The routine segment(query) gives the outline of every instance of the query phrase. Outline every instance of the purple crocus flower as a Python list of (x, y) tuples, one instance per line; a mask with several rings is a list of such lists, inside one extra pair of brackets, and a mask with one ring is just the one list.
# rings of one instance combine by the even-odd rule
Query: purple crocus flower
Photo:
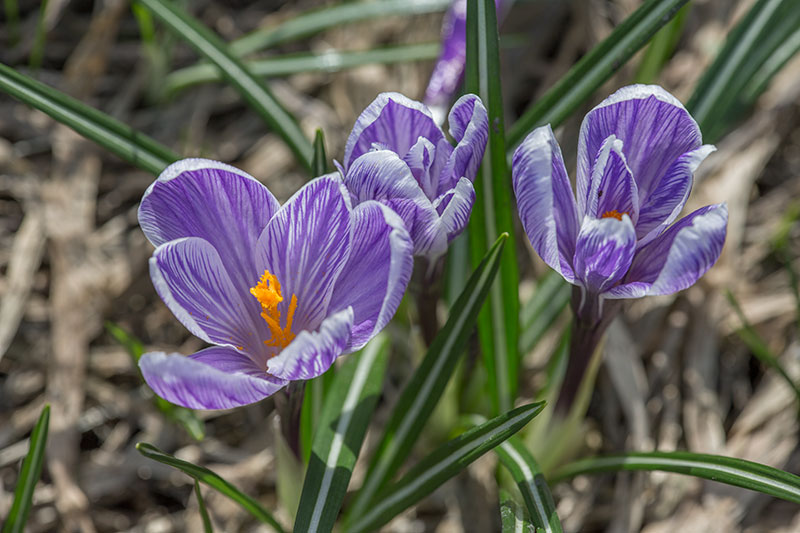
[(150, 273), (157, 292), (173, 313), (194, 335), (213, 345), (187, 357), (159, 352), (144, 354), (139, 363), (146, 382), (159, 396), (185, 407), (205, 409), (229, 408), (260, 401), (294, 380), (308, 380), (325, 372), (339, 355), (359, 349), (387, 324), (399, 305), (412, 271), (411, 241), (400, 217), (378, 202), (364, 202), (354, 208), (338, 174), (313, 179), (281, 207), (265, 185), (236, 168), (211, 160), (187, 159), (168, 166), (146, 192), (139, 207), (139, 222), (145, 234), (156, 249), (150, 261)]
[(465, 95), (455, 103), (449, 114), (449, 132), (458, 145), (452, 146), (426, 106), (397, 93), (381, 93), (359, 116), (346, 144), (344, 163), (340, 168), (345, 184), (352, 193), (354, 204), (375, 199), (392, 208), (403, 220), (414, 244), (414, 255), (435, 259), (445, 252), (450, 241), (462, 232), (467, 223), (475, 197), (473, 181), (483, 156), (488, 136), (488, 122), (486, 110), (477, 95)]

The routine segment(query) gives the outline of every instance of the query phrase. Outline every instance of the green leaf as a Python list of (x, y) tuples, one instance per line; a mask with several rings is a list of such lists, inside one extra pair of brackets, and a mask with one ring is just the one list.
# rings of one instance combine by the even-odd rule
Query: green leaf
[(29, 450), (23, 462), (19, 478), (14, 493), (14, 500), (1, 533), (23, 533), (30, 510), (35, 487), (40, 478), (45, 454), (49, 426), (50, 406), (46, 404), (32, 432), (29, 442)]
[(491, 242), (505, 231), (510, 237), (501, 258), (499, 279), (491, 288), (488, 304), (481, 313), (478, 320), (479, 338), (489, 379), (490, 399), (493, 413), (506, 412), (513, 404), (517, 388), (519, 303), (517, 261), (514, 236), (513, 205), (511, 197), (510, 176), (507, 165), (500, 77), (497, 26), (495, 4), (493, 0), (467, 0), (467, 35), (466, 90), (480, 96), (487, 108), (489, 123), (489, 137), (483, 162), (474, 183), (477, 200), (474, 205), (469, 226), (470, 248), (473, 265), (477, 265)]
[(564, 120), (615, 72), (620, 68), (666, 24), (670, 21), (688, 0), (649, 0), (626, 19), (602, 42), (579, 60), (559, 82), (546, 92), (544, 96), (530, 106), (508, 132), (507, 139), (510, 150), (514, 149), (533, 128), (550, 123), (554, 128)]
[(359, 355), (349, 357), (337, 374), (336, 379), (326, 401), (321, 423), (315, 435), (312, 454), (305, 480), (294, 529), (295, 533), (306, 532), (331, 531), (339, 513), (353, 469), (361, 447), (376, 403), (381, 391), (388, 354), (388, 337), (381, 335), (370, 342)]
[(179, 159), (178, 155), (154, 140), (105, 114), (80, 102), (79, 101), (26, 76), (5, 65), (0, 64), (0, 89), (26, 104), (43, 112), (126, 161), (157, 176), (169, 164)]
[(40, 4), (31, 52), (29, 58), (29, 64), (31, 68), (36, 69), (40, 68), (43, 60), (47, 34), (46, 16), (47, 12), (48, 0), (43, 0)]
[[(244, 62), (246, 66), (256, 76), (269, 78), (274, 77), (281, 77), (304, 72), (325, 72), (330, 73), (369, 64), (386, 64), (434, 59), (438, 56), (441, 47), (439, 43), (425, 43), (421, 44), (400, 45), (363, 51), (341, 51), (333, 50), (320, 53), (306, 53), (286, 55), (279, 57)], [(171, 96), (191, 86), (221, 80), (221, 74), (212, 64), (202, 63), (172, 72), (164, 81), (166, 94)]]
[(501, 489), (499, 494), (500, 498), (501, 524), (501, 529), (502, 533), (540, 533), (534, 527), (529, 517), (525, 514), (525, 510), (517, 503), (507, 491)]
[(196, 480), (216, 490), (231, 499), (261, 522), (268, 524), (275, 530), (281, 533), (286, 532), (269, 511), (262, 506), (254, 499), (241, 492), (237, 488), (209, 469), (184, 461), (162, 451), (148, 443), (141, 442), (136, 444), (136, 449), (145, 457), (180, 470)]
[(204, 500), (202, 496), (200, 487), (199, 482), (195, 479), (194, 487), (202, 522), (203, 522), (204, 532), (207, 533), (213, 533), (213, 526), (210, 517), (206, 508)]
[(465, 350), (466, 344), (475, 325), (478, 312), (486, 298), (499, 266), (499, 262), (507, 236), (503, 234), (494, 244), (470, 278), (465, 288), (452, 308), (448, 320), (435, 338), (422, 362), (404, 388), (391, 414), (380, 443), (372, 459), (364, 482), (347, 514), (359, 516), (369, 507), (378, 491), (384, 487), (406, 459), (442, 395), (448, 382)]
[(636, 83), (647, 84), (654, 83), (673, 52), (680, 38), (691, 4), (687, 4), (679, 10), (672, 20), (655, 34), (646, 50), (643, 58), (638, 68), (635, 78)]
[(218, 68), (223, 76), (276, 133), (281, 136), (303, 166), (310, 169), (313, 148), (295, 120), (281, 105), (262, 82), (233, 54), (229, 51), (226, 44), (215, 34), (186, 12), (171, 2), (159, 0), (137, 0), (152, 11), (154, 15)]
[(620, 471), (663, 471), (683, 474), (719, 482), (752, 490), (800, 504), (800, 477), (781, 470), (754, 462), (729, 457), (685, 452), (641, 452), (595, 457), (582, 460), (566, 465), (557, 471), (553, 477), (553, 483), (580, 475)]
[(521, 330), (519, 345), (520, 353), (525, 354), (533, 349), (544, 334), (551, 326), (567, 305), (572, 293), (571, 286), (557, 273), (551, 270), (540, 279), (530, 300), (523, 305), (520, 316)]
[(325, 143), (323, 131), (317, 128), (314, 141), (314, 152), (312, 164), (312, 177), (317, 177), (329, 173), (329, 167), (325, 147)]
[(387, 487), (378, 494), (373, 505), (362, 514), (353, 517), (353, 523), (345, 525), (344, 530), (353, 533), (357, 533), (374, 530), (389, 521), (402, 511), (422, 499), (485, 453), (499, 445), (523, 427), (543, 409), (544, 402), (530, 404), (513, 409), (465, 432), (437, 449), (423, 459), (396, 483)]

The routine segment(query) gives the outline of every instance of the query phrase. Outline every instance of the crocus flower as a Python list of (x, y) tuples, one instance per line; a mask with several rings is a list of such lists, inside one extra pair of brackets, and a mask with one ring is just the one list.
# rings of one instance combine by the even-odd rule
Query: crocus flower
[(435, 259), (446, 251), (449, 242), (463, 230), (467, 223), (475, 197), (473, 181), (483, 156), (488, 136), (488, 122), (486, 110), (477, 95), (465, 95), (455, 103), (449, 114), (449, 132), (458, 145), (452, 146), (426, 106), (397, 93), (381, 93), (359, 116), (346, 144), (343, 164), (340, 168), (345, 184), (352, 193), (354, 204), (375, 199), (392, 208), (403, 220), (414, 244), (414, 255)]
[(281, 207), (267, 188), (246, 173), (222, 163), (201, 159), (186, 159), (170, 165), (146, 191), (139, 209), (139, 222), (145, 234), (156, 249), (150, 261), (150, 273), (157, 292), (176, 317), (192, 333), (212, 346), (187, 357), (176, 354), (148, 353), (141, 358), (140, 367), (145, 380), (158, 395), (174, 403), (191, 408), (214, 409), (229, 408), (259, 401), (293, 381), (314, 378), (327, 370), (339, 355), (359, 349), (385, 326), (395, 312), (405, 290), (412, 268), (411, 241), (401, 219), (378, 202), (364, 202), (354, 208), (338, 174), (323, 176), (308, 183)]

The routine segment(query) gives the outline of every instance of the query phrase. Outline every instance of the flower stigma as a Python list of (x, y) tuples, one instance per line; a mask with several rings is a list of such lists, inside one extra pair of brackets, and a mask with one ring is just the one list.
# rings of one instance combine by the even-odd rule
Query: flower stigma
[(285, 327), (281, 327), (281, 313), (277, 306), (284, 300), (281, 290), (281, 285), (276, 277), (266, 269), (259, 282), (249, 292), (258, 300), (262, 308), (261, 316), (267, 324), (271, 333), (271, 338), (263, 342), (268, 346), (283, 349), (296, 337), (291, 330), (293, 319), (297, 306), (297, 297), (293, 294), (290, 300)]
[(610, 210), (612, 211), (607, 211), (603, 214), (601, 218), (616, 218), (616, 219), (621, 221), (624, 214), (625, 215), (629, 213), (625, 212), (620, 213), (616, 210)]

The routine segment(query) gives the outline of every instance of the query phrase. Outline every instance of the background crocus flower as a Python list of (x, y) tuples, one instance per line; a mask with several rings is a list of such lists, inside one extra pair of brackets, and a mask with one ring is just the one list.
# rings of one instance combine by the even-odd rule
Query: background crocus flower
[(392, 208), (403, 220), (414, 244), (414, 255), (435, 259), (446, 251), (449, 242), (462, 232), (467, 223), (475, 197), (473, 181), (483, 156), (488, 136), (488, 122), (486, 110), (477, 95), (465, 95), (455, 103), (449, 114), (449, 132), (458, 145), (452, 146), (426, 106), (397, 93), (381, 93), (360, 115), (347, 141), (343, 165), (340, 170), (356, 204), (374, 199)]
[(156, 249), (150, 261), (151, 276), (157, 292), (173, 313), (192, 333), (213, 346), (186, 357), (177, 354), (145, 353), (139, 366), (146, 381), (158, 395), (174, 403), (192, 408), (213, 409), (229, 408), (259, 401), (293, 381), (311, 379), (326, 371), (339, 355), (358, 349), (386, 325), (398, 307), (412, 271), (411, 242), (402, 222), (391, 210), (376, 202), (365, 202), (354, 208), (338, 175), (323, 176), (308, 183), (281, 207), (267, 188), (246, 173), (219, 162), (190, 158), (169, 166), (147, 190), (139, 208), (139, 222), (145, 234)]

